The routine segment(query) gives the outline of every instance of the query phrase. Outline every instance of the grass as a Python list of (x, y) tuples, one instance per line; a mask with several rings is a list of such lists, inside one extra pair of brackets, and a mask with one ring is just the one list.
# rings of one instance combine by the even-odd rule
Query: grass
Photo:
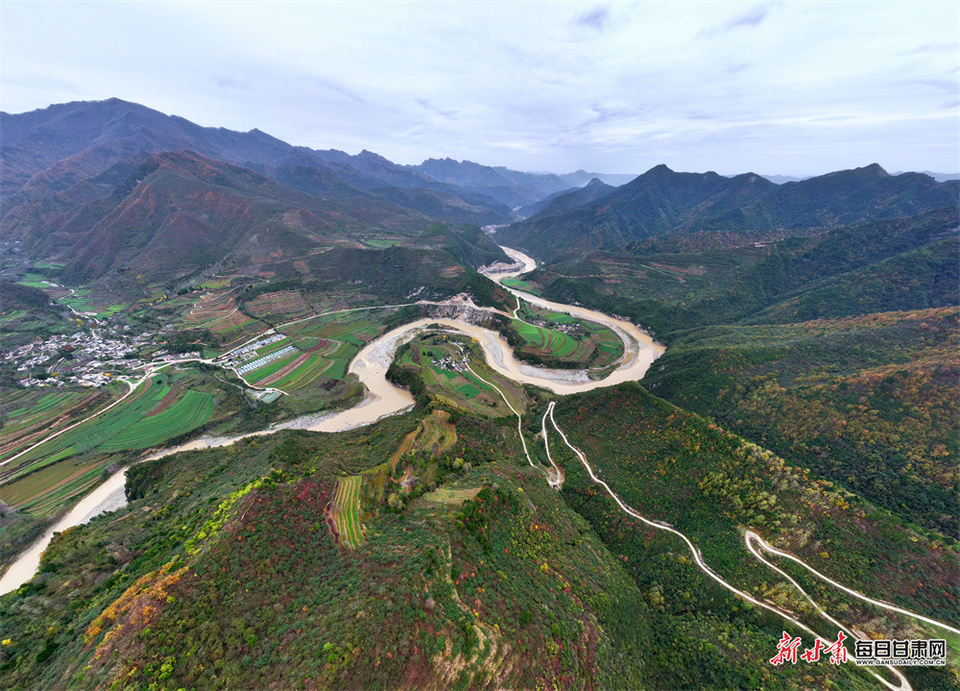
[(441, 488), (423, 495), (423, 500), (431, 503), (449, 505), (460, 505), (465, 501), (474, 499), (482, 488), (477, 487), (468, 489), (457, 489)]

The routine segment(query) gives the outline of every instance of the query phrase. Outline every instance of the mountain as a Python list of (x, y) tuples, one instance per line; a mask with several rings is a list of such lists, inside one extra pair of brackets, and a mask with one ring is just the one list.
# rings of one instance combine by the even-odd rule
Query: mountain
[(117, 164), (137, 165), (150, 155), (169, 151), (192, 150), (205, 157), (255, 169), (282, 182), (291, 178), (305, 180), (312, 174), (325, 182), (309, 193), (345, 197), (350, 189), (373, 191), (388, 187), (432, 189), (451, 201), (433, 203), (434, 210), (457, 209), (449, 221), (460, 222), (466, 219), (462, 202), (481, 209), (473, 214), (481, 221), (502, 223), (513, 219), (512, 211), (487, 196), (438, 181), (366, 150), (355, 156), (336, 150), (319, 151), (291, 145), (255, 129), (245, 133), (219, 128), (202, 127), (178, 116), (169, 116), (137, 104), (116, 99), (94, 102), (76, 102), (16, 115), (0, 113), (3, 146), (0, 155), (4, 173), (0, 185), (0, 198), (10, 200), (8, 205), (44, 198), (104, 173)]
[(556, 193), (528, 207), (521, 209), (520, 213), (528, 217), (524, 220), (532, 221), (542, 217), (555, 216), (580, 207), (604, 197), (617, 188), (604, 183), (598, 178), (594, 178), (586, 186)]
[(772, 182), (776, 184), (782, 184), (788, 182), (798, 182), (805, 178), (792, 176), (776, 175), (764, 175), (763, 177)]
[(168, 116), (143, 106), (113, 98), (105, 101), (68, 103), (17, 115), (0, 113), (3, 143), (0, 159), (5, 170), (0, 191), (5, 198), (19, 191), (32, 192), (61, 191), (83, 179), (102, 173), (116, 163), (139, 156), (143, 153), (191, 149), (207, 157), (235, 164), (251, 162), (280, 164), (298, 159), (311, 160), (305, 152), (300, 156), (295, 148), (258, 130), (242, 133), (219, 128), (204, 128), (177, 116)]
[(371, 185), (369, 190), (347, 182), (344, 178), (317, 167), (304, 165), (282, 166), (250, 165), (251, 169), (258, 171), (276, 181), (314, 196), (343, 199), (364, 199), (389, 201), (403, 207), (423, 214), (428, 217), (455, 223), (471, 223), (477, 225), (501, 224), (515, 217), (511, 209), (481, 195), (459, 191), (452, 193), (444, 190), (448, 185), (432, 184), (428, 187), (398, 187)]
[(613, 185), (623, 184), (635, 177), (630, 175), (607, 175), (590, 173), (580, 170), (573, 173), (560, 175), (549, 173), (529, 173), (516, 171), (503, 167), (491, 167), (465, 160), (461, 162), (449, 158), (439, 159), (429, 159), (412, 168), (437, 180), (490, 196), (517, 210), (540, 201), (547, 196), (566, 191), (573, 187), (581, 187), (597, 177)]
[(382, 229), (404, 233), (420, 233), (429, 223), (425, 217), (385, 201), (365, 200), (360, 204), (347, 200), (321, 199), (282, 185), (245, 168), (210, 159), (192, 152), (171, 152), (151, 157), (106, 195), (74, 206), (54, 207), (39, 202), (20, 205), (5, 216), (5, 237), (19, 239), (28, 255), (57, 259), (65, 264), (60, 278), (74, 285), (91, 281), (173, 283), (213, 265), (249, 266), (309, 252), (312, 247), (347, 242), (352, 232)]
[(714, 173), (677, 173), (661, 164), (598, 201), (549, 218), (539, 217), (514, 224), (498, 233), (503, 242), (530, 250), (540, 257), (553, 257), (563, 252), (584, 252), (615, 249), (631, 242), (669, 233), (724, 233), (766, 240), (788, 231), (808, 231), (914, 214), (957, 204), (960, 182), (939, 183), (928, 176), (913, 172), (893, 177), (875, 165), (777, 185), (760, 176), (748, 173), (727, 179)]
[[(943, 182), (951, 180), (960, 180), (960, 173), (948, 173), (936, 172), (924, 170), (919, 173), (932, 177), (939, 182)], [(906, 171), (902, 171), (900, 172), (894, 173), (894, 175), (899, 175)]]
[(957, 419), (956, 325), (960, 300), (960, 208), (953, 206), (910, 217), (886, 220), (767, 243), (692, 251), (683, 247), (687, 236), (662, 236), (627, 246), (624, 251), (592, 254), (544, 265), (524, 278), (544, 297), (625, 315), (648, 328), (669, 348), (642, 380), (651, 391), (686, 409), (700, 413), (892, 511), (903, 519), (949, 535), (958, 532), (956, 425), (942, 422)]
[(555, 216), (542, 216), (517, 223), (498, 232), (498, 237), (506, 243), (526, 248), (540, 257), (551, 257), (566, 249), (585, 251), (615, 248), (637, 239), (661, 234), (695, 221), (705, 215), (713, 216), (748, 205), (776, 186), (759, 176), (747, 174), (728, 179), (712, 172), (701, 174), (673, 172), (663, 164), (652, 169), (597, 201)]

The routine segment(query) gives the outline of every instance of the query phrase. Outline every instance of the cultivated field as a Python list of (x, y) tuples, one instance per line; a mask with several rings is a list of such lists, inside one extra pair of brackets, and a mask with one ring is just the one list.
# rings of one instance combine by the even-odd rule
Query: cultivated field
[(601, 325), (577, 318), (565, 313), (537, 308), (524, 303), (518, 313), (519, 319), (512, 320), (511, 326), (525, 343), (520, 349), (520, 355), (532, 356), (549, 365), (550, 361), (565, 365), (572, 365), (584, 368), (602, 368), (615, 362), (623, 353), (623, 341), (610, 329)]
[[(64, 419), (59, 429), (67, 430), (50, 440), (48, 433), (36, 434), (32, 438), (45, 437), (49, 439), (0, 469), (0, 499), (20, 508), (44, 495), (51, 501), (62, 501), (64, 492), (76, 488), (77, 484), (87, 485), (96, 478), (96, 473), (110, 462), (110, 456), (101, 454), (93, 462), (87, 452), (95, 450), (109, 453), (149, 448), (195, 429), (208, 421), (214, 411), (214, 399), (211, 394), (171, 385), (167, 374), (156, 374), (145, 382), (125, 401), (71, 429)], [(65, 411), (75, 410), (92, 399), (80, 398), (84, 393), (56, 392), (40, 399), (37, 404), (45, 406), (62, 406)], [(29, 413), (15, 419), (20, 426), (38, 418)], [(8, 450), (8, 458), (29, 444), (23, 439), (15, 448)], [(74, 419), (80, 415), (68, 415)]]
[[(426, 335), (411, 342), (399, 359), (399, 364), (405, 367), (418, 368), (426, 388), (444, 403), (458, 409), (471, 411), (489, 417), (514, 416), (499, 393), (485, 382), (491, 382), (506, 394), (514, 408), (522, 411), (526, 406), (526, 397), (521, 388), (514, 382), (507, 380), (486, 367), (480, 350), (466, 339), (460, 339), (443, 334)], [(469, 368), (461, 367), (459, 372), (451, 365), (465, 362), (469, 363)]]
[(361, 476), (351, 476), (338, 481), (335, 497), (331, 506), (331, 513), (341, 544), (355, 549), (364, 543), (360, 513), (360, 498)]

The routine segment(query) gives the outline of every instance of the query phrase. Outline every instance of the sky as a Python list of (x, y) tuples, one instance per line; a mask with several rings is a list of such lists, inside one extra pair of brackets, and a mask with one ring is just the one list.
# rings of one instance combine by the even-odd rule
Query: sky
[(0, 111), (18, 113), (71, 101), (122, 98), (205, 125), (245, 131), (256, 128), (296, 145), (357, 153), (366, 148), (402, 165), (447, 157), (527, 171), (640, 173), (662, 162), (679, 171), (807, 176), (878, 163), (889, 171), (960, 172), (960, 2), (949, 1), (659, 2), (173, 2), (60, 2), (0, 0)]

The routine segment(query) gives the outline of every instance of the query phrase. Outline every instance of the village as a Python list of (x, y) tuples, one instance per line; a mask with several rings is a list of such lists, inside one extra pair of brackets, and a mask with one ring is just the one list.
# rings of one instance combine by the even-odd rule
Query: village
[[(87, 387), (103, 386), (119, 375), (144, 366), (144, 361), (139, 358), (139, 350), (154, 343), (154, 334), (148, 333), (134, 335), (128, 334), (132, 327), (116, 325), (77, 332), (71, 335), (60, 334), (37, 340), (2, 354), (1, 360), (15, 364), (17, 373), (30, 373), (27, 377), (18, 379), (17, 384), (26, 387), (62, 386), (71, 383)], [(165, 351), (155, 351), (154, 357), (169, 357)]]

